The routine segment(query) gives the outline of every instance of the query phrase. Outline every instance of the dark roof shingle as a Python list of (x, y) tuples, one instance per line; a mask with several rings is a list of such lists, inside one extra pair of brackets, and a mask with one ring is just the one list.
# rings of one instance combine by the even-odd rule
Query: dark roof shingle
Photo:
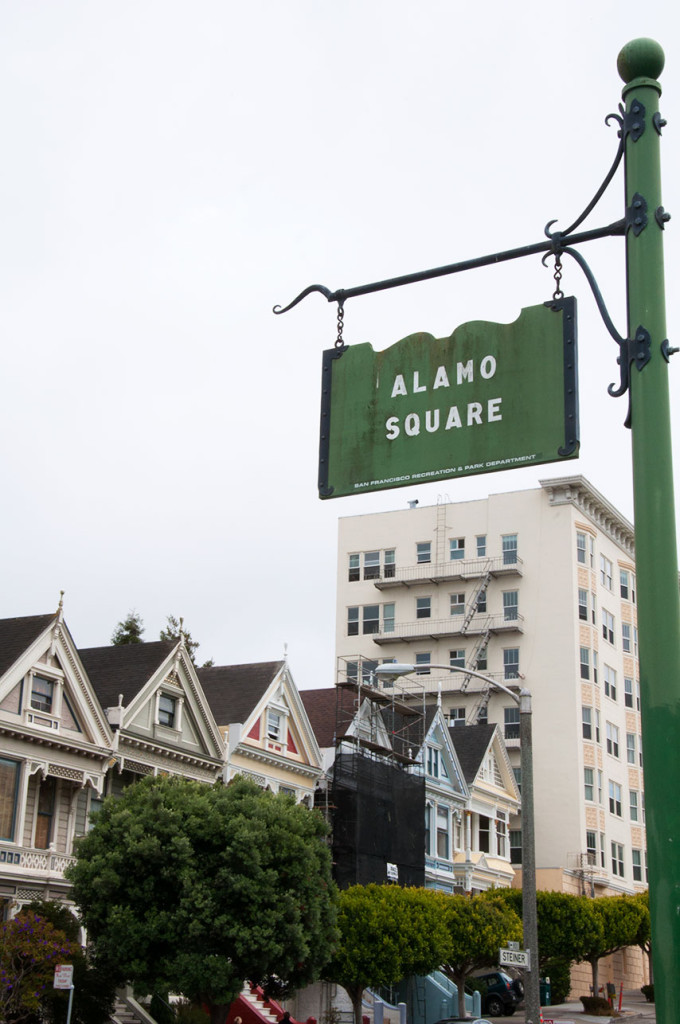
[(235, 723), (245, 723), (259, 701), (285, 663), (281, 661), (202, 668), (198, 670), (199, 679), (217, 724), (222, 727)]
[(56, 615), (53, 613), (48, 615), (18, 617), (0, 620), (0, 677), (4, 674), (18, 659), (35, 640), (55, 621)]
[(487, 750), (496, 726), (492, 724), (478, 724), (473, 726), (457, 727), (449, 727), (449, 733), (466, 781), (468, 784), (474, 781), (483, 758)]
[(117, 645), (79, 650), (80, 657), (100, 701), (104, 708), (118, 705), (119, 694), (123, 696), (123, 704), (127, 706), (177, 645), (171, 641), (156, 641), (147, 643)]
[(326, 748), (335, 746), (336, 732), (336, 717), (337, 693), (335, 687), (328, 687), (300, 691), (300, 695), (317, 742), (320, 748)]

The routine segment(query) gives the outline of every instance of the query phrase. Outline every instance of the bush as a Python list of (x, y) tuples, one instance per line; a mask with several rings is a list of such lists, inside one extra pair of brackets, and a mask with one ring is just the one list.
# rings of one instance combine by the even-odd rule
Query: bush
[(612, 1011), (609, 1001), (603, 997), (597, 996), (581, 996), (580, 999), (583, 1005), (583, 1012), (596, 1016), (604, 1016), (611, 1017)]
[(642, 986), (640, 990), (644, 996), (647, 1002), (651, 1003), (655, 1003), (654, 992), (654, 983), (648, 984)]
[(570, 971), (571, 965), (569, 961), (561, 958), (554, 958), (546, 962), (542, 968), (543, 977), (549, 977), (551, 984), (551, 1004), (556, 1005), (566, 1002), (571, 988), (571, 975)]

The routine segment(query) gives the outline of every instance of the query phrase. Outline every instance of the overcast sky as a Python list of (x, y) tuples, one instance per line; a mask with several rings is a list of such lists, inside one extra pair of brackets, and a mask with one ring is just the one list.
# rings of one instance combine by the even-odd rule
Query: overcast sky
[[(609, 169), (617, 147), (616, 128), (603, 121), (621, 102), (617, 52), (632, 38), (651, 35), (665, 47), (662, 158), (665, 208), (679, 216), (665, 230), (669, 339), (679, 345), (680, 215), (680, 15), (668, 0), (477, 1), (379, 0), (1, 0), (0, 326), (2, 334), (0, 616), (40, 614), (55, 610), (63, 588), (67, 622), (80, 646), (106, 645), (117, 622), (134, 607), (146, 622), (146, 639), (156, 639), (167, 614), (183, 615), (204, 659), (235, 663), (288, 657), (299, 688), (333, 685), (337, 517), (423, 504), (531, 487), (544, 477), (580, 472), (629, 518), (633, 519), (630, 433), (623, 427), (628, 399), (610, 399), (606, 386), (618, 380), (617, 354), (579, 268), (565, 259), (563, 289), (579, 299), (581, 458), (577, 461), (321, 502), (316, 494), (321, 356), (335, 339), (335, 307), (316, 294), (281, 318), (271, 312), (314, 281), (334, 290), (539, 241), (549, 219), (565, 228), (583, 210)], [(344, 340), (383, 348), (417, 330), (443, 337), (468, 320), (513, 321), (522, 308), (551, 298), (553, 273), (534, 258), (347, 302)], [(625, 334), (624, 243), (618, 238), (583, 246), (619, 330)], [(587, 225), (604, 225), (624, 215), (621, 173)], [(673, 403), (678, 408), (680, 355), (670, 371)]]

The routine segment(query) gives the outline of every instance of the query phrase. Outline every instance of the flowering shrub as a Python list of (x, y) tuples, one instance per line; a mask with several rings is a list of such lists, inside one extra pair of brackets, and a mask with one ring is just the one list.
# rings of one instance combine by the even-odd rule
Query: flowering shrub
[(78, 945), (69, 941), (64, 934), (47, 921), (30, 911), (25, 911), (12, 920), (0, 924), (0, 1020), (16, 1024), (37, 1011), (46, 992), (52, 988), (55, 965), (72, 963), (72, 957), (80, 951)]

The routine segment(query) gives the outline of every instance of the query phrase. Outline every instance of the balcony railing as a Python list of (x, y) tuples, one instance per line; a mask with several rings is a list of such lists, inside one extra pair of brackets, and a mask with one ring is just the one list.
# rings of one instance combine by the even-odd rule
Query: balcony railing
[(466, 615), (452, 615), (445, 619), (422, 618), (412, 622), (394, 624), (390, 630), (383, 627), (370, 634), (375, 643), (380, 645), (396, 642), (412, 642), (427, 638), (435, 639), (465, 635), (477, 635), (489, 632), (493, 634), (505, 632), (523, 632), (523, 616), (519, 614), (509, 617), (502, 613), (492, 615), (476, 614), (466, 623)]
[(39, 880), (56, 877), (63, 878), (65, 870), (70, 864), (75, 863), (75, 857), (57, 852), (53, 849), (39, 850), (33, 848), (12, 845), (0, 847), (0, 870), (3, 875), (16, 875), (27, 881), (32, 880)]
[(407, 587), (440, 582), (470, 580), (484, 577), (488, 572), (494, 577), (511, 575), (522, 576), (522, 560), (516, 557), (511, 561), (500, 556), (495, 558), (457, 559), (440, 562), (423, 563), (403, 568), (389, 567), (389, 575), (385, 571), (382, 576), (376, 575), (371, 578), (376, 588), (383, 590), (398, 587)]

